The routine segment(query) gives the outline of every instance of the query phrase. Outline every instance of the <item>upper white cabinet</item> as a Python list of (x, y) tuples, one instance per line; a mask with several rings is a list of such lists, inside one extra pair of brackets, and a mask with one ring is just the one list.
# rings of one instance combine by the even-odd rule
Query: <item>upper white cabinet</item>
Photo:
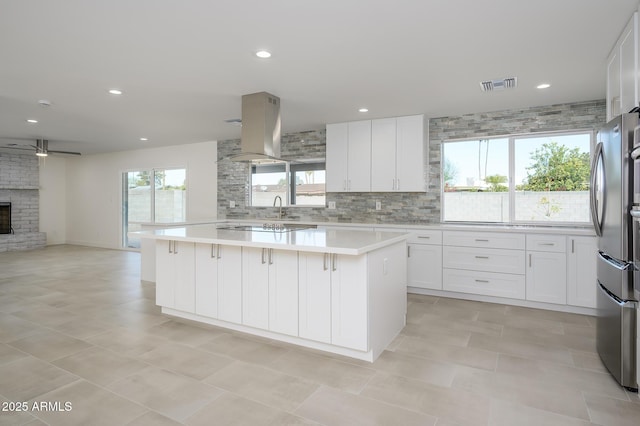
[(371, 188), (371, 120), (344, 123), (328, 124), (326, 136), (326, 192), (369, 192)]
[(372, 120), (371, 191), (376, 192), (388, 192), (392, 191), (413, 192), (425, 192), (424, 160), (425, 125), (423, 115)]
[(327, 192), (423, 192), (426, 188), (424, 166), (425, 120), (423, 115), (411, 116), (334, 124), (327, 124), (326, 149), (326, 184)]
[(638, 40), (638, 12), (635, 12), (622, 32), (610, 54), (607, 61), (607, 82), (606, 86), (607, 90), (607, 121), (622, 113), (626, 113), (639, 104), (640, 97), (638, 92), (639, 86), (638, 62), (639, 54), (638, 49), (639, 45)]

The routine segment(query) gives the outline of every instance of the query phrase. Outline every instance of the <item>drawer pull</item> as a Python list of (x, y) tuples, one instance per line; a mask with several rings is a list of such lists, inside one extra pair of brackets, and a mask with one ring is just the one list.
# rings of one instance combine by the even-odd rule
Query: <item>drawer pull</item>
[(475, 282), (480, 283), (489, 283), (489, 281), (487, 280), (475, 279)]
[(475, 258), (480, 259), (489, 259), (489, 256), (480, 256), (476, 255)]
[(489, 240), (487, 239), (475, 239), (476, 242), (489, 242)]
[(554, 243), (539, 243), (539, 245), (544, 246), (553, 246), (556, 244)]
[(430, 239), (430, 236), (419, 236), (416, 238), (421, 239)]

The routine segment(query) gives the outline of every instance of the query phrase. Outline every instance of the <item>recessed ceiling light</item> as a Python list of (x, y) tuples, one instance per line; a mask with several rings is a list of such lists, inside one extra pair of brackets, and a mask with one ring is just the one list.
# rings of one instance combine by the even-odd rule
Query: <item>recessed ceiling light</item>
[(34, 119), (27, 119), (26, 121), (29, 123), (36, 124), (34, 123), (38, 123), (38, 120)]
[(357, 111), (364, 113), (370, 111), (366, 108), (361, 108)]
[(142, 137), (141, 136), (140, 141), (148, 141), (148, 138), (144, 137)]
[(109, 92), (110, 94), (117, 95), (121, 95), (124, 93), (120, 90), (118, 89), (110, 89)]
[(551, 85), (547, 83), (542, 83), (544, 84), (541, 84), (535, 87), (538, 89), (545, 89), (550, 87)]
[(255, 53), (255, 55), (258, 57), (264, 59), (269, 58), (271, 57), (271, 53), (265, 50), (260, 50)]

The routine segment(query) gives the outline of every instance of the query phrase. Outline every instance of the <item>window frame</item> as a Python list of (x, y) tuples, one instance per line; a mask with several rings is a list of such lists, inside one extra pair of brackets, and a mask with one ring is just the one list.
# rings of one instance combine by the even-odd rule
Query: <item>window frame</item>
[[(515, 150), (516, 140), (521, 139), (528, 139), (560, 136), (585, 135), (589, 135), (589, 159), (590, 165), (593, 160), (593, 154), (596, 141), (596, 137), (597, 131), (593, 129), (574, 129), (569, 130), (538, 132), (511, 134), (474, 136), (470, 137), (451, 139), (441, 142), (440, 163), (440, 191), (441, 215), (440, 222), (447, 224), (491, 224), (500, 226), (509, 225), (526, 225), (560, 227), (581, 227), (590, 226), (590, 220), (582, 222), (568, 221), (558, 221), (520, 220), (515, 220), (516, 208), (516, 189), (515, 174), (516, 170), (515, 159)], [(445, 153), (444, 146), (448, 143), (483, 140), (486, 139), (508, 139), (508, 183), (509, 215), (508, 220), (501, 222), (477, 221), (461, 221), (445, 220), (445, 208), (446, 210), (444, 173)]]
[[(326, 204), (296, 204), (297, 188), (295, 177), (296, 172), (311, 170), (324, 170), (326, 173), (326, 161), (323, 159), (314, 159), (301, 162), (290, 162), (290, 161), (267, 164), (252, 164), (249, 171), (250, 175), (250, 190), (249, 199), (251, 207), (268, 207), (270, 206), (256, 205), (253, 204), (253, 190), (254, 186), (253, 177), (258, 166), (268, 172), (268, 168), (272, 168), (274, 172), (281, 172), (280, 168), (284, 165), (285, 178), (287, 182), (286, 200), (283, 200), (283, 207), (321, 207)], [(325, 198), (326, 196), (326, 180), (325, 182)]]

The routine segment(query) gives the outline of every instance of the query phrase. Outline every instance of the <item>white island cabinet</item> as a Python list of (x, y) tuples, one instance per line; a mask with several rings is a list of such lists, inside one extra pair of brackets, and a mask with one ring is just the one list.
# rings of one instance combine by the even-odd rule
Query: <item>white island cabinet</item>
[(157, 304), (161, 306), (163, 313), (372, 362), (380, 355), (404, 327), (406, 319), (407, 263), (407, 233), (364, 230), (310, 229), (285, 231), (235, 230), (217, 228), (213, 225), (193, 225), (188, 227), (141, 232), (140, 237), (156, 239), (156, 268)]

